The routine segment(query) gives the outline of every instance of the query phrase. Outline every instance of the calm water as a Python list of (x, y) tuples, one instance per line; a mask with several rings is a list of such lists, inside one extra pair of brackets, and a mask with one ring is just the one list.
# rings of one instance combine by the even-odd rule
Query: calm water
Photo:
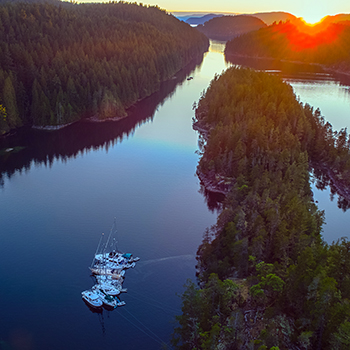
[[(1, 278), (0, 301), (0, 349), (12, 345), (11, 349), (160, 349), (162, 341), (168, 342), (174, 326), (174, 315), (179, 314), (181, 301), (175, 293), (181, 294), (186, 279), (195, 277), (195, 254), (206, 228), (216, 222), (217, 213), (209, 210), (195, 174), (198, 157), (196, 153), (198, 136), (192, 129), (193, 102), (197, 100), (216, 72), (220, 72), (227, 66), (221, 53), (209, 52), (201, 64), (192, 66), (164, 85), (159, 93), (143, 102), (131, 111), (131, 117), (118, 122), (93, 124), (88, 122), (76, 124), (56, 132), (38, 132), (25, 133), (3, 141), (2, 147), (25, 146), (24, 150), (1, 159), (1, 168), (3, 185), (0, 189), (0, 274)], [(127, 270), (124, 286), (129, 290), (123, 297), (127, 305), (111, 312), (92, 313), (82, 300), (80, 293), (94, 284), (88, 269), (102, 232), (109, 232), (115, 216), (117, 221), (120, 248), (142, 258), (135, 269)], [(194, 80), (185, 79), (190, 75)]]
[[(228, 66), (222, 53), (222, 45), (217, 42), (205, 56), (203, 61), (188, 67), (173, 80), (163, 84), (161, 91), (142, 102), (130, 111), (130, 117), (120, 121), (96, 124), (81, 122), (56, 132), (25, 131), (3, 141), (0, 147), (25, 146), (22, 151), (1, 158), (2, 186), (0, 190), (0, 274), (1, 278), (0, 301), (0, 349), (121, 349), (160, 349), (162, 341), (169, 342), (174, 324), (174, 315), (180, 313), (180, 295), (187, 278), (194, 278), (196, 251), (206, 228), (216, 222), (217, 212), (209, 210), (195, 174), (198, 157), (196, 153), (198, 136), (191, 128), (192, 107), (215, 74), (220, 73)], [(94, 313), (81, 301), (80, 292), (91, 287), (94, 283), (88, 269), (102, 232), (109, 232), (115, 216), (118, 224), (119, 248), (141, 257), (135, 269), (127, 271), (124, 285), (129, 291), (122, 296), (127, 305), (112, 312)], [(321, 108), (324, 115), (337, 128), (347, 126), (350, 100), (347, 85), (339, 79), (315, 73), (307, 78), (296, 75), (288, 78), (302, 100)], [(315, 192), (321, 209), (326, 209), (327, 224), (325, 228), (325, 236), (328, 241), (345, 235), (349, 214), (338, 209), (335, 202), (330, 202), (328, 192)], [(326, 102), (331, 95), (333, 107)], [(193, 76), (193, 80), (187, 80), (186, 76)]]

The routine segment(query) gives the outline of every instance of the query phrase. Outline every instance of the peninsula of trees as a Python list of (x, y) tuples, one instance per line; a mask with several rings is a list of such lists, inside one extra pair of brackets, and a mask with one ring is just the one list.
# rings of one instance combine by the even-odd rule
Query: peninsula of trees
[(189, 281), (183, 297), (183, 314), (178, 317), (179, 326), (175, 330), (173, 342), (177, 349), (244, 349), (269, 350), (348, 349), (350, 336), (350, 243), (345, 239), (328, 246), (321, 237), (324, 214), (315, 205), (310, 185), (309, 170), (313, 163), (322, 163), (325, 168), (331, 168), (341, 178), (350, 180), (350, 139), (345, 129), (336, 134), (320, 115), (319, 110), (314, 111), (309, 105), (303, 105), (296, 99), (291, 86), (281, 81), (279, 77), (247, 69), (230, 68), (222, 76), (216, 76), (198, 104), (194, 127), (201, 131), (206, 141), (197, 171), (199, 177), (227, 194), (223, 209), (215, 226), (206, 232), (197, 254), (199, 287)]
[(275, 23), (263, 29), (245, 34), (233, 39), (227, 43), (225, 50), (225, 55), (239, 55), (255, 57), (264, 57), (309, 63), (315, 63), (324, 65), (324, 66), (346, 72), (350, 72), (350, 21), (344, 16), (339, 15), (326, 17), (321, 23), (312, 27), (304, 23), (299, 19), (291, 21)]
[(57, 1), (56, 5), (45, 3), (6, 3), (0, 6), (0, 133), (25, 124), (40, 126), (67, 124), (86, 116), (95, 116), (100, 119), (126, 116), (125, 109), (139, 100), (157, 91), (161, 82), (170, 78), (193, 59), (206, 51), (209, 44), (208, 39), (198, 31), (157, 7), (130, 4), (122, 1), (103, 4), (70, 4)]

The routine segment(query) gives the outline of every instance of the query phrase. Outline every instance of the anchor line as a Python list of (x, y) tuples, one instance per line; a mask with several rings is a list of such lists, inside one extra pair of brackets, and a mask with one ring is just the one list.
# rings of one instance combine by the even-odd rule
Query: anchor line
[(137, 321), (144, 327), (152, 334), (156, 337), (163, 343), (169, 346), (166, 342), (165, 342), (156, 334), (151, 330), (144, 324), (126, 309), (123, 311), (126, 311), (128, 313)]
[(167, 306), (165, 307), (161, 305), (159, 305), (152, 303), (149, 302), (141, 299), (133, 295), (128, 293), (128, 297), (131, 297), (144, 303), (146, 303), (152, 306), (160, 309), (164, 311), (165, 312), (173, 314), (177, 314), (181, 311), (180, 310), (176, 310), (168, 307)]
[(146, 332), (141, 328), (139, 327), (134, 323), (126, 317), (120, 312), (119, 313), (120, 317), (121, 316), (130, 323), (136, 328), (138, 329), (146, 335), (161, 345), (165, 344), (163, 343), (165, 342), (161, 342), (157, 339)]

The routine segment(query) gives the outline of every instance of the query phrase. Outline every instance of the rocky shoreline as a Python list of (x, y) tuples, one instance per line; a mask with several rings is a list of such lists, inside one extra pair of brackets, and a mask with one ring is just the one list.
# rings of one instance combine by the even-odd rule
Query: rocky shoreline
[(194, 121), (192, 126), (193, 130), (198, 131), (206, 140), (209, 135), (209, 130), (202, 125), (199, 121)]
[[(227, 195), (234, 184), (234, 179), (230, 178), (217, 174), (213, 170), (205, 174), (201, 171), (197, 165), (196, 175), (197, 175), (199, 179), (201, 184), (207, 191), (224, 195)], [(193, 130), (197, 130), (206, 142), (209, 136), (210, 130), (207, 126), (202, 125), (199, 121), (194, 120), (192, 126)]]
[(200, 181), (201, 185), (203, 185), (207, 191), (211, 192), (216, 193), (222, 194), (226, 196), (229, 192), (232, 187), (233, 187), (234, 183), (233, 179), (229, 179), (223, 176), (215, 174), (214, 171), (207, 173), (209, 174), (204, 174), (204, 173), (197, 169), (196, 173)]
[(85, 119), (85, 121), (97, 123), (100, 123), (110, 121), (118, 121), (123, 119), (129, 116), (128, 115), (127, 113), (122, 116), (101, 119), (97, 116), (96, 115)]
[(54, 131), (62, 129), (66, 127), (75, 123), (76, 122), (72, 122), (70, 123), (58, 125), (54, 125), (40, 126), (33, 125), (32, 128), (34, 129), (41, 130)]

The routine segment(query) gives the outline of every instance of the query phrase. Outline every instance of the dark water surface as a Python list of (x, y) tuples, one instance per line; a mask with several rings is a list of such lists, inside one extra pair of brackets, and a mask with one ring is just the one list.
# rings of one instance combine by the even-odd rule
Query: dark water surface
[[(16, 153), (10, 152), (0, 158), (0, 170), (2, 185), (0, 189), (0, 286), (0, 349), (160, 349), (162, 340), (168, 343), (174, 324), (174, 316), (180, 312), (180, 295), (187, 278), (195, 278), (195, 254), (206, 228), (216, 222), (217, 212), (209, 210), (195, 173), (198, 160), (197, 150), (198, 134), (192, 130), (193, 102), (197, 101), (215, 73), (221, 73), (229, 64), (225, 62), (220, 43), (215, 43), (203, 61), (188, 67), (173, 80), (163, 84), (161, 91), (142, 102), (130, 111), (130, 117), (117, 122), (95, 123), (81, 122), (55, 132), (23, 131), (12, 137), (0, 141), (0, 149), (19, 146), (26, 147)], [(94, 313), (82, 302), (80, 292), (94, 285), (88, 269), (102, 232), (109, 232), (115, 216), (117, 220), (119, 248), (142, 258), (135, 268), (127, 271), (124, 285), (129, 291), (122, 296), (128, 305), (111, 312)], [(336, 78), (316, 72), (286, 77), (302, 100), (318, 107), (335, 128), (347, 127), (350, 101), (348, 85)], [(330, 241), (346, 234), (349, 212), (343, 213), (329, 198), (329, 191), (315, 193), (321, 209), (326, 209), (325, 238)]]
[[(222, 53), (208, 52), (203, 61), (188, 67), (174, 79), (164, 84), (161, 91), (142, 102), (131, 110), (130, 117), (118, 122), (95, 123), (81, 122), (55, 132), (25, 131), (2, 141), (0, 148), (22, 146), (23, 150), (2, 157), (0, 168), (3, 183), (0, 189), (0, 274), (1, 278), (0, 301), (0, 348), (22, 349), (160, 349), (162, 341), (168, 342), (174, 326), (174, 316), (180, 313), (181, 300), (175, 293), (181, 294), (186, 279), (195, 277), (195, 254), (206, 228), (216, 222), (217, 213), (209, 210), (195, 174), (198, 158), (196, 153), (198, 136), (192, 129), (193, 105), (215, 74), (226, 68)], [(122, 296), (127, 305), (111, 312), (93, 313), (81, 299), (81, 291), (90, 288), (94, 283), (88, 270), (102, 232), (108, 232), (117, 217), (119, 248), (142, 258), (134, 268), (127, 271), (124, 285), (129, 291)], [(187, 80), (186, 76), (193, 76), (193, 80)]]

